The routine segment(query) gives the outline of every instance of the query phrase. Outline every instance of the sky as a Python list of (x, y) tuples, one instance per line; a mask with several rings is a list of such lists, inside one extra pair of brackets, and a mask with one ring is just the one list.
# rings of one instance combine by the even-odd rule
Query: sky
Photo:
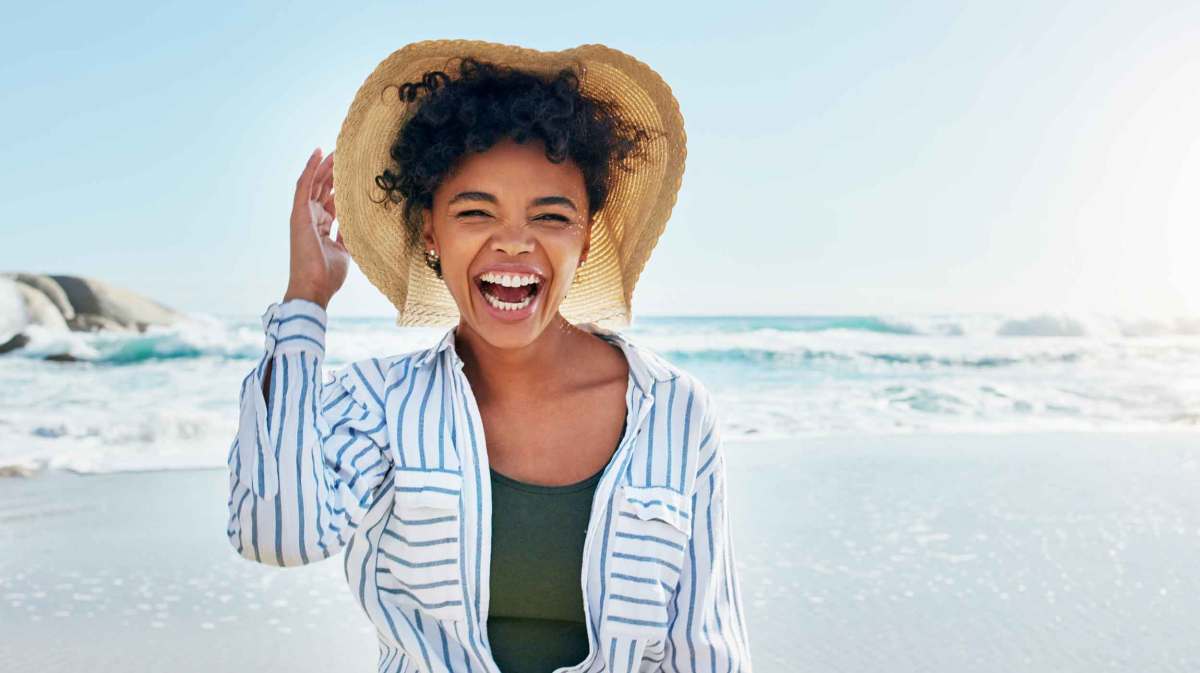
[[(468, 37), (553, 51), (595, 41), (628, 52), (658, 70), (681, 103), (688, 140), (687, 166), (676, 209), (635, 290), (634, 314), (1098, 313), (1128, 316), (1180, 316), (1200, 313), (1200, 3), (1101, 2), (883, 3), (498, 3), (463, 0), (453, 3), (247, 3), (218, 10), (206, 3), (23, 3), (5, 8), (6, 40), (1, 44), (0, 179), (5, 188), (0, 271), (79, 274), (128, 287), (181, 310), (256, 315), (284, 294), (288, 278), (288, 217), (296, 178), (314, 147), (330, 150), (355, 91), (377, 63), (407, 42)], [(394, 315), (394, 309), (355, 267), (329, 309), (345, 315)]]

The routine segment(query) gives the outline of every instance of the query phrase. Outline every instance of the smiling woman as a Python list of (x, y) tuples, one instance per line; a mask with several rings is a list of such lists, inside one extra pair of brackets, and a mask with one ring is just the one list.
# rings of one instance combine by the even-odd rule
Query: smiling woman
[[(275, 565), (307, 564), (345, 550), (347, 580), (380, 633), (380, 671), (596, 672), (752, 670), (731, 534), (720, 426), (707, 389), (692, 376), (598, 322), (627, 319), (632, 288), (669, 215), (684, 165), (682, 118), (666, 84), (644, 64), (599, 44), (551, 53), (466, 40), (411, 44), (384, 61), (359, 91), (339, 137), (337, 171), (316, 152), (298, 181), (292, 224), (292, 277), (282, 303), (272, 303), (263, 317), (267, 351), (242, 383), (241, 422), (229, 456), (231, 479), (229, 540), (244, 557)], [(429, 349), (353, 362), (322, 382), (327, 304), (344, 280), (348, 254), (396, 304), (404, 324), (439, 324), (446, 316), (431, 282), (453, 302), (455, 324)], [(458, 58), (457, 77), (424, 66), (449, 63)], [(403, 107), (391, 108), (382, 94), (396, 88)], [(329, 237), (335, 212), (343, 220), (337, 237)]]

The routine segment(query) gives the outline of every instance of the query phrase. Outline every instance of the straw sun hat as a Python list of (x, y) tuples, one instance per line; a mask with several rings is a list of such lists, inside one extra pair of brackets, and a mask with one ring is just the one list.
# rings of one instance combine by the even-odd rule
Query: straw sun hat
[(667, 222), (680, 187), (686, 156), (686, 138), (679, 106), (668, 85), (653, 69), (630, 55), (600, 44), (587, 44), (559, 51), (541, 51), (512, 45), (470, 40), (431, 40), (407, 44), (383, 60), (367, 78), (355, 96), (337, 137), (334, 176), (335, 207), (344, 244), (363, 273), (398, 308), (397, 326), (451, 325), (459, 320), (458, 308), (443, 281), (423, 261), (423, 246), (409, 247), (401, 216), (401, 204), (388, 201), (374, 179), (387, 168), (394, 168), (388, 151), (406, 120), (406, 109), (421, 102), (404, 102), (394, 91), (400, 83), (420, 80), (425, 71), (442, 70), (453, 76), (455, 59), (468, 56), (549, 76), (566, 67), (575, 69), (583, 95), (615, 102), (617, 115), (653, 132), (651, 140), (642, 140), (644, 159), (631, 171), (610, 169), (609, 198), (594, 218), (588, 260), (577, 272), (559, 310), (572, 323), (593, 322), (605, 328), (630, 325), (633, 288)]

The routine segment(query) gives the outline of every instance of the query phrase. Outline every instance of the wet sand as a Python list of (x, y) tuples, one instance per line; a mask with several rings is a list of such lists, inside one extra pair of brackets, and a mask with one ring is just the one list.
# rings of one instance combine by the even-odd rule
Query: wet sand
[[(1200, 671), (1200, 434), (1063, 434), (848, 436), (727, 444), (731, 507), (755, 668), (760, 673), (804, 671), (1141, 671)], [(57, 473), (0, 479), (0, 670), (29, 671), (370, 671), (377, 661), (375, 634), (344, 585), (340, 556), (297, 569), (260, 566), (237, 555), (225, 539), (227, 475), (223, 468), (92, 475)]]

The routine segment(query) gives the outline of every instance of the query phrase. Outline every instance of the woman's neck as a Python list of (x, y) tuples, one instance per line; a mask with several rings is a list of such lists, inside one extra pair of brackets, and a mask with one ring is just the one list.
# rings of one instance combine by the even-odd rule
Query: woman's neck
[(581, 351), (582, 339), (590, 337), (587, 333), (571, 324), (559, 315), (531, 343), (519, 348), (499, 348), (489, 343), (463, 322), (456, 329), (455, 348), (464, 364), (464, 371), (480, 404), (500, 401), (504, 403), (540, 398), (560, 387), (573, 356)]

